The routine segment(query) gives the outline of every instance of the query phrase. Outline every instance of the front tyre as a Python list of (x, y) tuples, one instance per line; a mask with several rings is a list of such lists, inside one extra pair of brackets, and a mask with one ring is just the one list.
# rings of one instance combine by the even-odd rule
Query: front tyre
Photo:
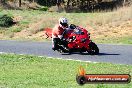
[(98, 55), (99, 53), (99, 48), (97, 46), (94, 42), (90, 42), (89, 45), (90, 49), (88, 51), (89, 54), (92, 55)]

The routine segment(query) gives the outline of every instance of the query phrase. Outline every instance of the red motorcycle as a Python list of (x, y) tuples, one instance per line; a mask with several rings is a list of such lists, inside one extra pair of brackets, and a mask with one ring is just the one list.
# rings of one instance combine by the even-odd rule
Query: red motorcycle
[(95, 43), (90, 40), (90, 33), (87, 33), (89, 32), (85, 29), (78, 26), (72, 25), (71, 25), (69, 30), (67, 30), (63, 33), (63, 37), (62, 39), (58, 39), (57, 47), (57, 51), (59, 51), (61, 53), (67, 53), (71, 54), (73, 52), (80, 52), (82, 54), (86, 52), (90, 54), (91, 55), (95, 55), (99, 54), (99, 49)]

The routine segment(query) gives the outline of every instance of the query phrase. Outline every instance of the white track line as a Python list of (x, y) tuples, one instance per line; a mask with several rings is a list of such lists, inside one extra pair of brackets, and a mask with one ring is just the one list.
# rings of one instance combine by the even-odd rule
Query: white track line
[[(86, 61), (79, 60), (69, 59), (57, 58), (53, 57), (41, 56), (37, 56), (40, 57), (45, 57), (51, 59), (58, 59), (62, 60), (75, 61), (82, 62), (95, 63), (100, 63), (98, 62)], [(0, 54), (14, 54), (16, 53), (10, 53), (4, 52), (0, 52)], [(17, 55), (24, 55), (26, 54), (15, 54)], [(27, 55), (32, 56), (34, 55), (27, 54)], [(35, 56), (36, 56), (36, 55), (35, 54)]]
[[(81, 60), (69, 59), (58, 58), (50, 57), (46, 57), (52, 59), (57, 59), (66, 60), (70, 61), (68, 60), (73, 61), (83, 62), (94, 63), (100, 63), (98, 62), (86, 61)], [(41, 57), (42, 57), (42, 56), (41, 55)]]

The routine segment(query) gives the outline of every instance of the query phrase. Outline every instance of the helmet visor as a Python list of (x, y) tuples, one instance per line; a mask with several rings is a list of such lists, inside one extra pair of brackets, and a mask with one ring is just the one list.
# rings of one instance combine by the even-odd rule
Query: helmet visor
[(65, 23), (60, 22), (60, 24), (64, 27), (68, 27), (68, 25), (69, 24)]

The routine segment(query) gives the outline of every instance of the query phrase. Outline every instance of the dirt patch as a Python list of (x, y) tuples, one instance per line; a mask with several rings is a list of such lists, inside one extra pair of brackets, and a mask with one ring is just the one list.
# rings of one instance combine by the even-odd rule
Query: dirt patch
[(33, 23), (29, 24), (27, 28), (19, 32), (15, 33), (14, 34), (14, 38), (27, 38), (25, 39), (30, 38), (28, 39), (40, 38), (44, 36), (44, 31), (43, 33), (44, 28), (43, 28), (42, 24), (46, 24), (44, 23), (48, 20), (46, 19), (41, 19), (41, 20), (35, 23)]
[(120, 25), (116, 26), (110, 26), (109, 24), (102, 26), (98, 26), (98, 30), (92, 29), (91, 28), (91, 32), (90, 30), (93, 39), (101, 39), (105, 38), (103, 39), (108, 38), (119, 38), (123, 37), (132, 36), (132, 20), (127, 20), (129, 21), (122, 22)]
[[(90, 26), (87, 26), (89, 27), (87, 28), (91, 30), (88, 30), (91, 34), (91, 39), (97, 40), (101, 39), (104, 40), (102, 39), (113, 38), (118, 38), (130, 36), (132, 35), (132, 20), (128, 20), (123, 22), (119, 25), (117, 26), (111, 26), (111, 24), (101, 25), (103, 26), (98, 26), (98, 29), (95, 29)], [(40, 40), (44, 40), (46, 38), (45, 33), (43, 30), (45, 29), (43, 28), (40, 32), (40, 27), (38, 25), (42, 24), (44, 21), (45, 20), (41, 20), (40, 22), (32, 24), (30, 24), (30, 27), (24, 30), (23, 30), (20, 32), (14, 34), (14, 38), (22, 38), (31, 39)]]

